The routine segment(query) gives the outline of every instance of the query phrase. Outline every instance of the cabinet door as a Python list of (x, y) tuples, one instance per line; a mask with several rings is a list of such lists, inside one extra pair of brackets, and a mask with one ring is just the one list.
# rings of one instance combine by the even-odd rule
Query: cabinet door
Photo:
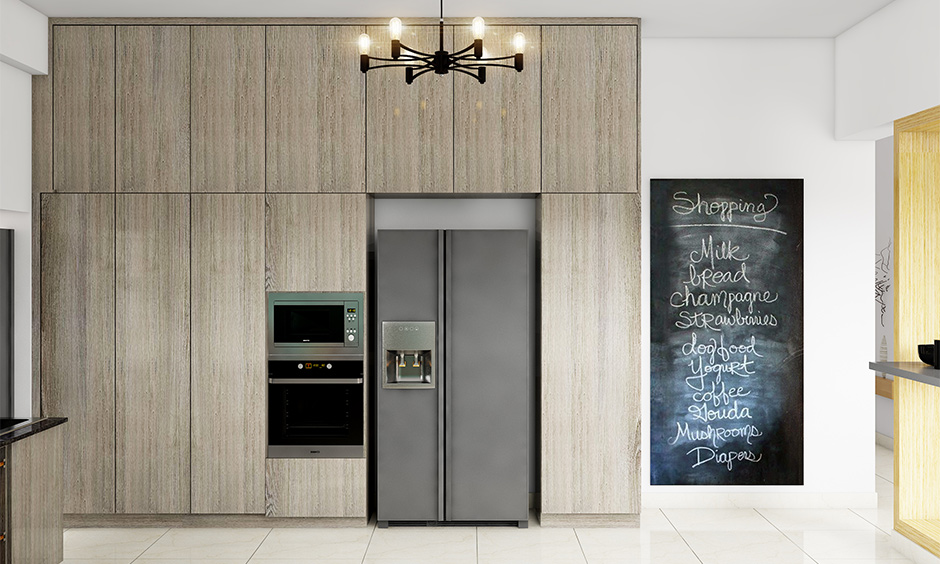
[(117, 195), (116, 227), (116, 512), (121, 513), (190, 513), (190, 215), (188, 195)]
[[(454, 191), (458, 193), (531, 193), (540, 191), (540, 123), (541, 87), (539, 42), (540, 27), (488, 26), (484, 42), (489, 56), (506, 56), (515, 54), (510, 41), (516, 32), (523, 32), (527, 39), (523, 72), (500, 68), (487, 69), (486, 84), (481, 84), (471, 77), (460, 75), (454, 76), (454, 150), (455, 174)], [(455, 28), (455, 44), (461, 48), (472, 43), (472, 31), (467, 25)], [(512, 60), (502, 62), (512, 65)]]
[(40, 392), (43, 411), (48, 415), (69, 417), (68, 434), (69, 455), (65, 459), (65, 475), (66, 485), (64, 504), (66, 513), (114, 513), (114, 312), (114, 195), (96, 194), (43, 194), (41, 200), (40, 270), (41, 274), (41, 385)]
[(267, 192), (364, 192), (364, 170), (365, 138), (364, 96), (365, 80), (358, 68), (359, 60), (354, 44), (365, 28), (354, 26), (272, 26), (267, 28)]
[(116, 34), (117, 53), (116, 62), (117, 101), (116, 122), (117, 192), (190, 192), (190, 26), (118, 26)]
[(366, 291), (366, 257), (367, 195), (301, 194), (266, 195), (266, 290), (271, 291)]
[(640, 334), (640, 204), (638, 195), (571, 195), (543, 195), (541, 212), (542, 360), (541, 478), (542, 514), (546, 520), (556, 515), (595, 514), (637, 514), (640, 509)]
[(192, 26), (192, 192), (264, 192), (264, 88), (264, 49), (265, 39), (263, 26)]
[(257, 514), (264, 512), (265, 425), (265, 388), (264, 195), (213, 194), (192, 196), (192, 389), (191, 398), (192, 428), (192, 513)]
[(9, 507), (5, 507), (6, 540), (10, 546), (10, 562), (33, 564), (59, 564), (63, 559), (63, 510), (62, 503), (64, 488), (62, 472), (64, 453), (65, 423), (16, 442), (7, 447), (9, 455), (8, 463), (4, 471), (8, 473)]
[(638, 55), (636, 26), (544, 26), (542, 34), (542, 192), (638, 192), (637, 59)]
[(267, 459), (266, 464), (266, 515), (270, 517), (312, 517), (355, 518), (368, 519), (367, 504), (367, 460), (363, 459)]
[(59, 192), (114, 192), (115, 104), (115, 28), (111, 26), (54, 26), (53, 32), (52, 66), (53, 70), (54, 168), (54, 191)]
[[(404, 69), (382, 69), (368, 72), (367, 105), (367, 191), (373, 193), (453, 193), (453, 89), (454, 73), (439, 76), (431, 72), (416, 78), (411, 85), (406, 84)], [(439, 28), (435, 26), (410, 26), (403, 29), (402, 43), (420, 51), (433, 53), (439, 49)], [(367, 28), (372, 41), (372, 55), (382, 57), (390, 57), (390, 40), (387, 26)], [(453, 51), (453, 27), (448, 25), (445, 29), (445, 50)]]

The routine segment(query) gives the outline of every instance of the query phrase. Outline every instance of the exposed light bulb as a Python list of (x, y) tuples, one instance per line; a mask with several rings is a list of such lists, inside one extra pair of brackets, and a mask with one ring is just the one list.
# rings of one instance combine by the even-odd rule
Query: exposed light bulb
[(484, 39), (485, 29), (485, 22), (483, 18), (478, 16), (472, 20), (472, 34), (474, 40), (480, 40)]
[(389, 23), (389, 32), (391, 40), (396, 40), (400, 41), (402, 33), (402, 22), (398, 17), (393, 17)]
[(358, 41), (359, 51), (360, 55), (369, 55), (371, 44), (371, 40), (368, 34), (363, 33), (359, 37)]
[(526, 40), (524, 35), (521, 31), (514, 34), (512, 40), (512, 44), (514, 49), (514, 53), (518, 54), (522, 54), (525, 50)]

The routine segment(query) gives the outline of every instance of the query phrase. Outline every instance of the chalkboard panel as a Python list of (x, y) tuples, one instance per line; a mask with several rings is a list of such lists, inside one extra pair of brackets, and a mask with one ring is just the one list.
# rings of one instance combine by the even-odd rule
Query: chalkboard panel
[(803, 485), (803, 223), (803, 180), (651, 180), (651, 333), (651, 459), (650, 470), (652, 485)]

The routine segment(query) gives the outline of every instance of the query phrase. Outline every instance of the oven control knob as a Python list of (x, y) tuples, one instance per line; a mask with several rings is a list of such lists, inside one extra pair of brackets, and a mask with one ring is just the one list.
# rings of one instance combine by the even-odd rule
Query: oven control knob
[(353, 334), (349, 334), (348, 336), (348, 340), (351, 341), (352, 341), (356, 338), (355, 337)]
[(331, 369), (332, 368), (332, 364), (328, 363), (326, 366), (327, 369)]
[(303, 364), (301, 363), (302, 364), (298, 364), (297, 367), (299, 369), (303, 369)]

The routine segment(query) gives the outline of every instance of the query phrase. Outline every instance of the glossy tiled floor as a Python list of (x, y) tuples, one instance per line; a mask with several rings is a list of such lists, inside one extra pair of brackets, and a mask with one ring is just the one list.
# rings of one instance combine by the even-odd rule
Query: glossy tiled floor
[(773, 510), (731, 509), (676, 509), (644, 511), (639, 529), (541, 529), (533, 515), (529, 529), (501, 528), (454, 528), (260, 529), (72, 529), (65, 532), (65, 564), (304, 564), (495, 564), (560, 563), (603, 564), (626, 563), (693, 564), (894, 564), (911, 563), (891, 547), (889, 535), (892, 525), (892, 475), (891, 451), (878, 447), (875, 478), (880, 501), (877, 509)]

